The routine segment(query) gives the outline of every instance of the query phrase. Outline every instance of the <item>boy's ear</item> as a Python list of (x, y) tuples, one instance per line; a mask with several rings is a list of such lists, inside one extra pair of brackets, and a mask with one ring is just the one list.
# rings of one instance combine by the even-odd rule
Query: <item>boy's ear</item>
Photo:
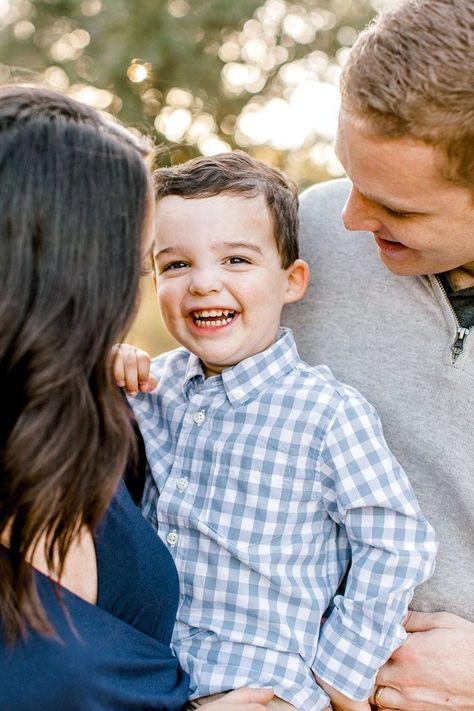
[(287, 270), (287, 277), (288, 279), (285, 303), (292, 303), (301, 299), (305, 294), (310, 278), (310, 269), (308, 264), (302, 259), (297, 259)]

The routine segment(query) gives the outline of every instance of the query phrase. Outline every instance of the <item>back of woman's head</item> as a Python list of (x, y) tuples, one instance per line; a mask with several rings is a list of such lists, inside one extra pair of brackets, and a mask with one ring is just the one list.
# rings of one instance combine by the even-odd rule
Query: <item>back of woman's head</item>
[(128, 455), (130, 439), (127, 413), (111, 382), (107, 359), (111, 345), (123, 335), (134, 311), (140, 266), (140, 240), (150, 199), (149, 178), (138, 139), (85, 105), (45, 89), (16, 86), (0, 88), (0, 393), (0, 531), (9, 548), (0, 555), (0, 616), (6, 637), (14, 638), (29, 624), (41, 630), (48, 629), (25, 558), (40, 535), (46, 534), (48, 564), (59, 559), (59, 570), (72, 539), (81, 525), (93, 530), (110, 499)]

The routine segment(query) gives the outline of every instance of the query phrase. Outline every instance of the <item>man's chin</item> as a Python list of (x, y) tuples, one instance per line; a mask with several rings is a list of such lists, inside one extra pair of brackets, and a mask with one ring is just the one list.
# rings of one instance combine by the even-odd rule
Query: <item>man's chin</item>
[(397, 259), (379, 249), (378, 252), (379, 258), (383, 265), (392, 273), (399, 276), (418, 276), (428, 273), (422, 267), (418, 267), (412, 263), (410, 264), (407, 260)]

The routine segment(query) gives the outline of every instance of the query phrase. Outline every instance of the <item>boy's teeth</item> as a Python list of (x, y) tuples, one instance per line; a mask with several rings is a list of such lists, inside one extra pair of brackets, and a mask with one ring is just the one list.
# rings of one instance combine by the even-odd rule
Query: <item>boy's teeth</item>
[(200, 318), (213, 317), (222, 316), (226, 317), (229, 315), (230, 311), (226, 310), (204, 310), (202, 311), (197, 311), (196, 310), (195, 315)]
[(234, 317), (235, 313), (234, 311), (226, 310), (205, 310), (201, 311), (194, 311), (193, 318), (195, 324), (201, 327), (218, 327), (226, 325), (231, 322)]
[(232, 312), (228, 310), (203, 310), (201, 311), (195, 311), (194, 313), (195, 317), (199, 318), (222, 317), (227, 318)]

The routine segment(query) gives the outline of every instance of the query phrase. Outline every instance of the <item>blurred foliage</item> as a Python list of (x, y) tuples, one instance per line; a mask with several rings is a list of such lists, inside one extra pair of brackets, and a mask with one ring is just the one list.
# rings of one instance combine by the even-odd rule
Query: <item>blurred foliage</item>
[[(160, 159), (164, 163), (177, 163), (199, 154), (239, 148), (287, 171), (301, 187), (341, 172), (331, 149), (336, 120), (338, 95), (336, 87), (341, 65), (358, 31), (366, 25), (377, 9), (398, 0), (145, 0), (0, 0), (0, 82), (19, 81), (43, 83), (118, 116), (121, 120), (152, 136), (165, 147)], [(149, 279), (143, 282), (144, 299), (129, 339), (155, 354), (174, 345), (162, 328)]]
[[(155, 136), (170, 149), (162, 157), (163, 162), (179, 162), (200, 153), (209, 153), (239, 147), (289, 171), (301, 186), (336, 173), (338, 169), (327, 150), (331, 132), (321, 130), (316, 119), (311, 125), (311, 115), (322, 115), (336, 99), (327, 89), (337, 83), (340, 66), (358, 30), (364, 27), (384, 0), (153, 0), (0, 0), (0, 81), (20, 80), (45, 82), (119, 116), (123, 121)], [(315, 91), (319, 86), (327, 87), (325, 93)]]

